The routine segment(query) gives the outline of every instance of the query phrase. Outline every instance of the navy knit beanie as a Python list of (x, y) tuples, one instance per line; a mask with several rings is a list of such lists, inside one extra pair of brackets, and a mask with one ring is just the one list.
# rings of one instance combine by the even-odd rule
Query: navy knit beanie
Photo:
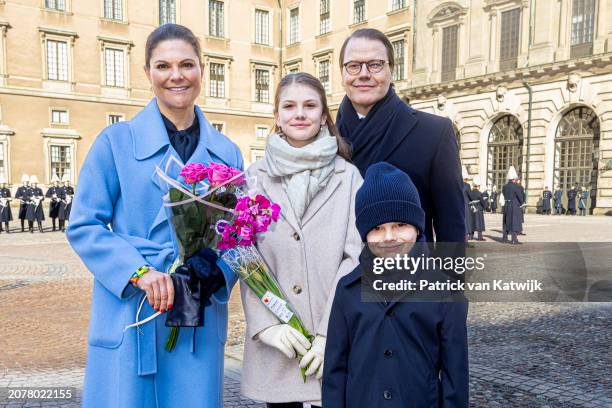
[(386, 162), (379, 162), (369, 167), (366, 172), (363, 184), (356, 194), (355, 208), (356, 218), (356, 226), (364, 243), (366, 240), (366, 236), (372, 229), (382, 224), (393, 222), (399, 222), (414, 225), (422, 235), (425, 228), (425, 214), (421, 206), (419, 195), (417, 189), (408, 175), (394, 166)]

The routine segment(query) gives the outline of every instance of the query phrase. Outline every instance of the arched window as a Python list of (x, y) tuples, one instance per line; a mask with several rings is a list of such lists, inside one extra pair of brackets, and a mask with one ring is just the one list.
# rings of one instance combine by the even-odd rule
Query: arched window
[(590, 199), (594, 199), (597, 186), (597, 167), (599, 156), (600, 122), (594, 111), (586, 107), (577, 107), (564, 114), (556, 130), (555, 139), (554, 186), (560, 185), (562, 189), (570, 189), (577, 184), (581, 187), (585, 187), (590, 193)]
[(488, 161), (487, 184), (490, 186), (496, 185), (498, 189), (506, 183), (506, 177), (508, 170), (511, 165), (515, 167), (520, 178), (522, 159), (523, 133), (522, 126), (516, 117), (509, 115), (504, 115), (495, 121), (489, 134), (488, 143)]

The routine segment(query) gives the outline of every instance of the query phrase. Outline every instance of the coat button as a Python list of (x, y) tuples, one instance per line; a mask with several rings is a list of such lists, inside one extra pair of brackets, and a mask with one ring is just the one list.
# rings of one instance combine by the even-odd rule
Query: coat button
[(298, 233), (296, 231), (293, 235), (293, 238), (297, 241), (301, 240), (300, 239), (300, 237)]
[(294, 293), (296, 294), (300, 294), (302, 292), (302, 288), (298, 285), (294, 285), (293, 290)]
[(387, 357), (391, 357), (393, 355), (393, 351), (389, 349), (386, 349), (384, 352), (384, 356)]
[(389, 390), (385, 390), (383, 393), (383, 395), (384, 399), (388, 400), (392, 399), (392, 394)]

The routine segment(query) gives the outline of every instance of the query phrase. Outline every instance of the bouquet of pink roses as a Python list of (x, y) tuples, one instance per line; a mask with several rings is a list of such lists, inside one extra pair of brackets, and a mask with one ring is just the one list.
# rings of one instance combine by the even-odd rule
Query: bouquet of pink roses
[[(265, 196), (258, 195), (253, 198), (247, 196), (239, 199), (234, 210), (234, 217), (231, 223), (224, 221), (218, 223), (217, 229), (223, 238), (218, 242), (217, 247), (222, 250), (221, 259), (255, 294), (260, 300), (280, 321), (289, 325), (304, 335), (309, 341), (313, 341), (314, 337), (306, 328), (287, 299), (274, 275), (270, 271), (265, 262), (253, 244), (257, 242), (257, 234), (266, 232), (272, 222), (277, 222), (281, 208), (277, 204), (271, 203)], [(301, 369), (302, 378), (305, 382), (307, 367)]]
[[(233, 210), (242, 192), (241, 187), (244, 183), (243, 173), (238, 169), (219, 163), (212, 162), (207, 165), (200, 163), (189, 163), (181, 169), (180, 175), (183, 179), (183, 183), (169, 177), (159, 170), (158, 174), (171, 186), (163, 203), (169, 211), (168, 217), (174, 233), (173, 237), (178, 249), (178, 255), (168, 273), (172, 274), (182, 265), (201, 250), (207, 248), (215, 248), (217, 243), (222, 238), (217, 233), (215, 227), (220, 220), (231, 219)], [(194, 325), (203, 325), (199, 318), (195, 318), (186, 324), (180, 320), (172, 319), (173, 312), (169, 312), (166, 325), (173, 325), (166, 344), (166, 350), (171, 352), (176, 344), (181, 326)], [(197, 279), (190, 279), (189, 290), (193, 291), (194, 302), (198, 303), (200, 294)], [(185, 185), (191, 186), (189, 190)]]

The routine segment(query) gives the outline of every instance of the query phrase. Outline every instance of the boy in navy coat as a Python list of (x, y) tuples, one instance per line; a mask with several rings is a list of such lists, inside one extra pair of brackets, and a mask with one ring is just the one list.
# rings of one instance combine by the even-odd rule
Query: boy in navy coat
[(407, 245), (424, 241), (425, 214), (421, 207), (418, 192), (407, 174), (384, 161), (368, 167), (363, 185), (357, 193), (355, 202), (356, 224), (363, 241), (367, 242), (357, 268), (338, 282), (330, 316), (324, 362), (324, 372), (322, 388), (322, 402), (324, 408), (423, 407), (468, 407), (469, 382), (467, 339), (467, 302), (420, 301), (399, 302), (397, 298), (382, 298), (377, 302), (361, 302), (362, 282), (367, 281), (366, 270), (372, 267), (373, 257), (393, 257)]

